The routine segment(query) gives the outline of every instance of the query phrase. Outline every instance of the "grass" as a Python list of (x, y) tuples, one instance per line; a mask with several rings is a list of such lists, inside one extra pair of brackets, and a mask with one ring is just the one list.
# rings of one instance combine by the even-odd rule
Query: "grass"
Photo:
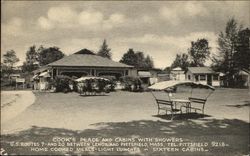
[[(248, 154), (249, 148), (249, 90), (243, 89), (217, 89), (207, 102), (205, 110), (206, 117), (178, 119), (172, 121), (168, 120), (167, 116), (158, 116), (156, 105), (152, 96), (149, 92), (140, 93), (122, 92), (115, 92), (111, 93), (106, 96), (89, 96), (83, 97), (76, 93), (45, 93), (35, 92), (37, 98), (35, 103), (29, 107), (22, 113), (7, 125), (2, 125), (2, 129), (10, 130), (20, 129), (22, 130), (16, 133), (2, 135), (1, 143), (3, 148), (10, 154), (48, 154), (48, 152), (37, 152), (31, 153), (29, 147), (11, 147), (9, 143), (15, 141), (51, 142), (52, 138), (56, 136), (73, 137), (79, 138), (84, 137), (110, 138), (114, 139), (118, 137), (129, 138), (165, 138), (174, 137), (181, 138), (186, 142), (208, 142), (209, 146), (206, 148), (207, 152), (155, 152), (151, 146), (146, 151), (142, 149), (138, 152), (79, 152), (75, 151), (71, 152), (49, 152), (49, 154), (74, 154), (97, 155), (135, 155), (228, 155), (244, 155)], [(212, 147), (212, 141), (223, 142), (229, 146), (224, 147)]]

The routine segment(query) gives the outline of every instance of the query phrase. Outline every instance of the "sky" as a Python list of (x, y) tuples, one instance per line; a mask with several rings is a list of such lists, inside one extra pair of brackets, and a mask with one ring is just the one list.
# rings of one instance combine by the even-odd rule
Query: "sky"
[[(234, 18), (245, 28), (250, 28), (250, 1), (147, 1), (64, 1), (1, 1), (1, 56), (9, 50), (15, 51), (20, 60), (19, 66), (25, 61), (25, 54), (29, 47), (33, 45), (46, 47), (55, 46), (59, 47), (66, 55), (72, 54), (84, 48), (97, 52), (105, 38), (112, 53), (112, 59), (116, 61), (120, 60), (123, 54), (127, 52), (130, 47), (135, 51), (140, 51), (152, 57), (156, 68), (164, 68), (172, 63), (177, 53), (187, 53), (192, 41), (203, 38), (208, 39), (212, 54), (217, 53), (217, 42), (218, 34), (225, 29), (226, 23), (230, 18)], [(207, 61), (207, 66), (212, 61)]]

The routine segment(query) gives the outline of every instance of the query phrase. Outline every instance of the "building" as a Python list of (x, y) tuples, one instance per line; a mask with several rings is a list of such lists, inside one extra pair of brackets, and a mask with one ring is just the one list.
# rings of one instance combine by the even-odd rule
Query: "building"
[(117, 80), (118, 79), (122, 76), (131, 75), (133, 75), (133, 70), (132, 70), (134, 67), (122, 63), (116, 62), (107, 58), (101, 57), (86, 49), (84, 49), (71, 55), (65, 57), (59, 60), (49, 64), (48, 65), (50, 68), (52, 78), (53, 78), (58, 75), (66, 75), (71, 77), (74, 76), (78, 77), (87, 76), (115, 76)]
[(220, 86), (220, 82), (219, 73), (212, 70), (211, 68), (207, 67), (188, 67), (188, 69), (186, 73), (186, 79), (189, 80), (213, 86)]
[(165, 73), (161, 72), (163, 73), (159, 73), (157, 74), (158, 82), (167, 81), (171, 80), (170, 79), (170, 74)]
[(242, 69), (240, 70), (234, 75), (236, 83), (235, 87), (244, 87), (249, 88), (250, 80), (250, 71), (246, 69)]
[(133, 66), (130, 66), (122, 63), (116, 62), (107, 58), (102, 57), (97, 55), (91, 51), (87, 49), (83, 49), (71, 55), (63, 57), (62, 59), (58, 60), (47, 65), (35, 71), (34, 70), (35, 77), (34, 75), (33, 79), (39, 79), (40, 86), (44, 86), (41, 88), (47, 88), (42, 84), (47, 84), (48, 81), (55, 78), (56, 76), (60, 75), (64, 75), (68, 76), (73, 77), (73, 76), (78, 78), (84, 76), (111, 76), (119, 80), (120, 77), (125, 76), (137, 76), (137, 72), (134, 68)]
[(21, 77), (21, 74), (10, 74), (9, 77), (9, 79), (16, 80), (16, 79)]
[(185, 71), (180, 68), (181, 67), (175, 67), (177, 68), (173, 68), (170, 72), (170, 79), (175, 80), (185, 80)]
[(137, 76), (141, 79), (144, 84), (152, 85), (153, 84), (157, 82), (158, 82), (158, 73), (161, 72), (161, 69), (153, 68), (137, 68)]

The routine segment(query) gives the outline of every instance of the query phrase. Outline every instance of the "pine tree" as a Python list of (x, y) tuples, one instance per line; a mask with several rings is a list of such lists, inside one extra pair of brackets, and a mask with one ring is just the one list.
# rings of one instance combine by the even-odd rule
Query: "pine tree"
[(111, 51), (110, 47), (109, 49), (107, 43), (106, 44), (106, 39), (104, 39), (104, 41), (100, 48), (100, 49), (97, 54), (98, 55), (106, 58), (111, 59), (112, 55), (110, 51)]

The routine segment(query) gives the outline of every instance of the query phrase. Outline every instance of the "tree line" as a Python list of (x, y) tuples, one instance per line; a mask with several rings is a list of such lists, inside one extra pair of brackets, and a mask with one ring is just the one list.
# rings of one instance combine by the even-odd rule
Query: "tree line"
[[(25, 61), (23, 62), (22, 69), (23, 72), (31, 72), (41, 67), (58, 60), (64, 57), (65, 55), (60, 49), (60, 48), (55, 46), (53, 47), (45, 47), (41, 45), (41, 46), (37, 48), (34, 44), (27, 50), (26, 55)], [(120, 61), (120, 62), (137, 67), (144, 68), (153, 68), (154, 66), (153, 60), (148, 54), (145, 58), (145, 56), (143, 52), (134, 52), (134, 50), (133, 49), (129, 49), (127, 53), (125, 53)], [(6, 74), (9, 76), (14, 70), (14, 65), (21, 60), (16, 56), (16, 52), (13, 50), (8, 50), (3, 56), (3, 63), (1, 63), (2, 74)], [(108, 59), (112, 59), (112, 55), (111, 50), (108, 46), (108, 45), (105, 38), (103, 42), (103, 43), (100, 47), (100, 48), (96, 54), (97, 55)]]
[(168, 71), (174, 68), (179, 67), (186, 71), (188, 67), (201, 67), (205, 66), (206, 59), (207, 60), (210, 56), (210, 51), (211, 47), (209, 47), (209, 43), (207, 39), (203, 38), (201, 39), (197, 39), (197, 41), (193, 41), (191, 42), (191, 46), (187, 51), (189, 52), (185, 53), (182, 53), (176, 54), (175, 60), (172, 63), (170, 67), (165, 68), (165, 70), (169, 70)]
[(207, 39), (203, 38), (196, 41), (191, 41), (191, 47), (187, 49), (187, 53), (182, 53), (176, 54), (175, 60), (172, 63), (170, 67), (166, 67), (165, 70), (169, 72), (172, 68), (179, 67), (186, 71), (188, 67), (200, 67), (205, 66), (205, 62), (209, 59), (212, 61), (211, 68), (218, 72), (221, 72), (225, 74), (225, 80), (228, 86), (235, 86), (237, 82), (235, 76), (239, 71), (243, 69), (250, 70), (250, 32), (249, 28), (243, 28), (243, 26), (238, 24), (238, 22), (234, 18), (230, 18), (226, 24), (225, 30), (220, 32), (217, 39), (218, 47), (216, 54), (210, 55), (212, 53), (210, 52), (211, 48)]

